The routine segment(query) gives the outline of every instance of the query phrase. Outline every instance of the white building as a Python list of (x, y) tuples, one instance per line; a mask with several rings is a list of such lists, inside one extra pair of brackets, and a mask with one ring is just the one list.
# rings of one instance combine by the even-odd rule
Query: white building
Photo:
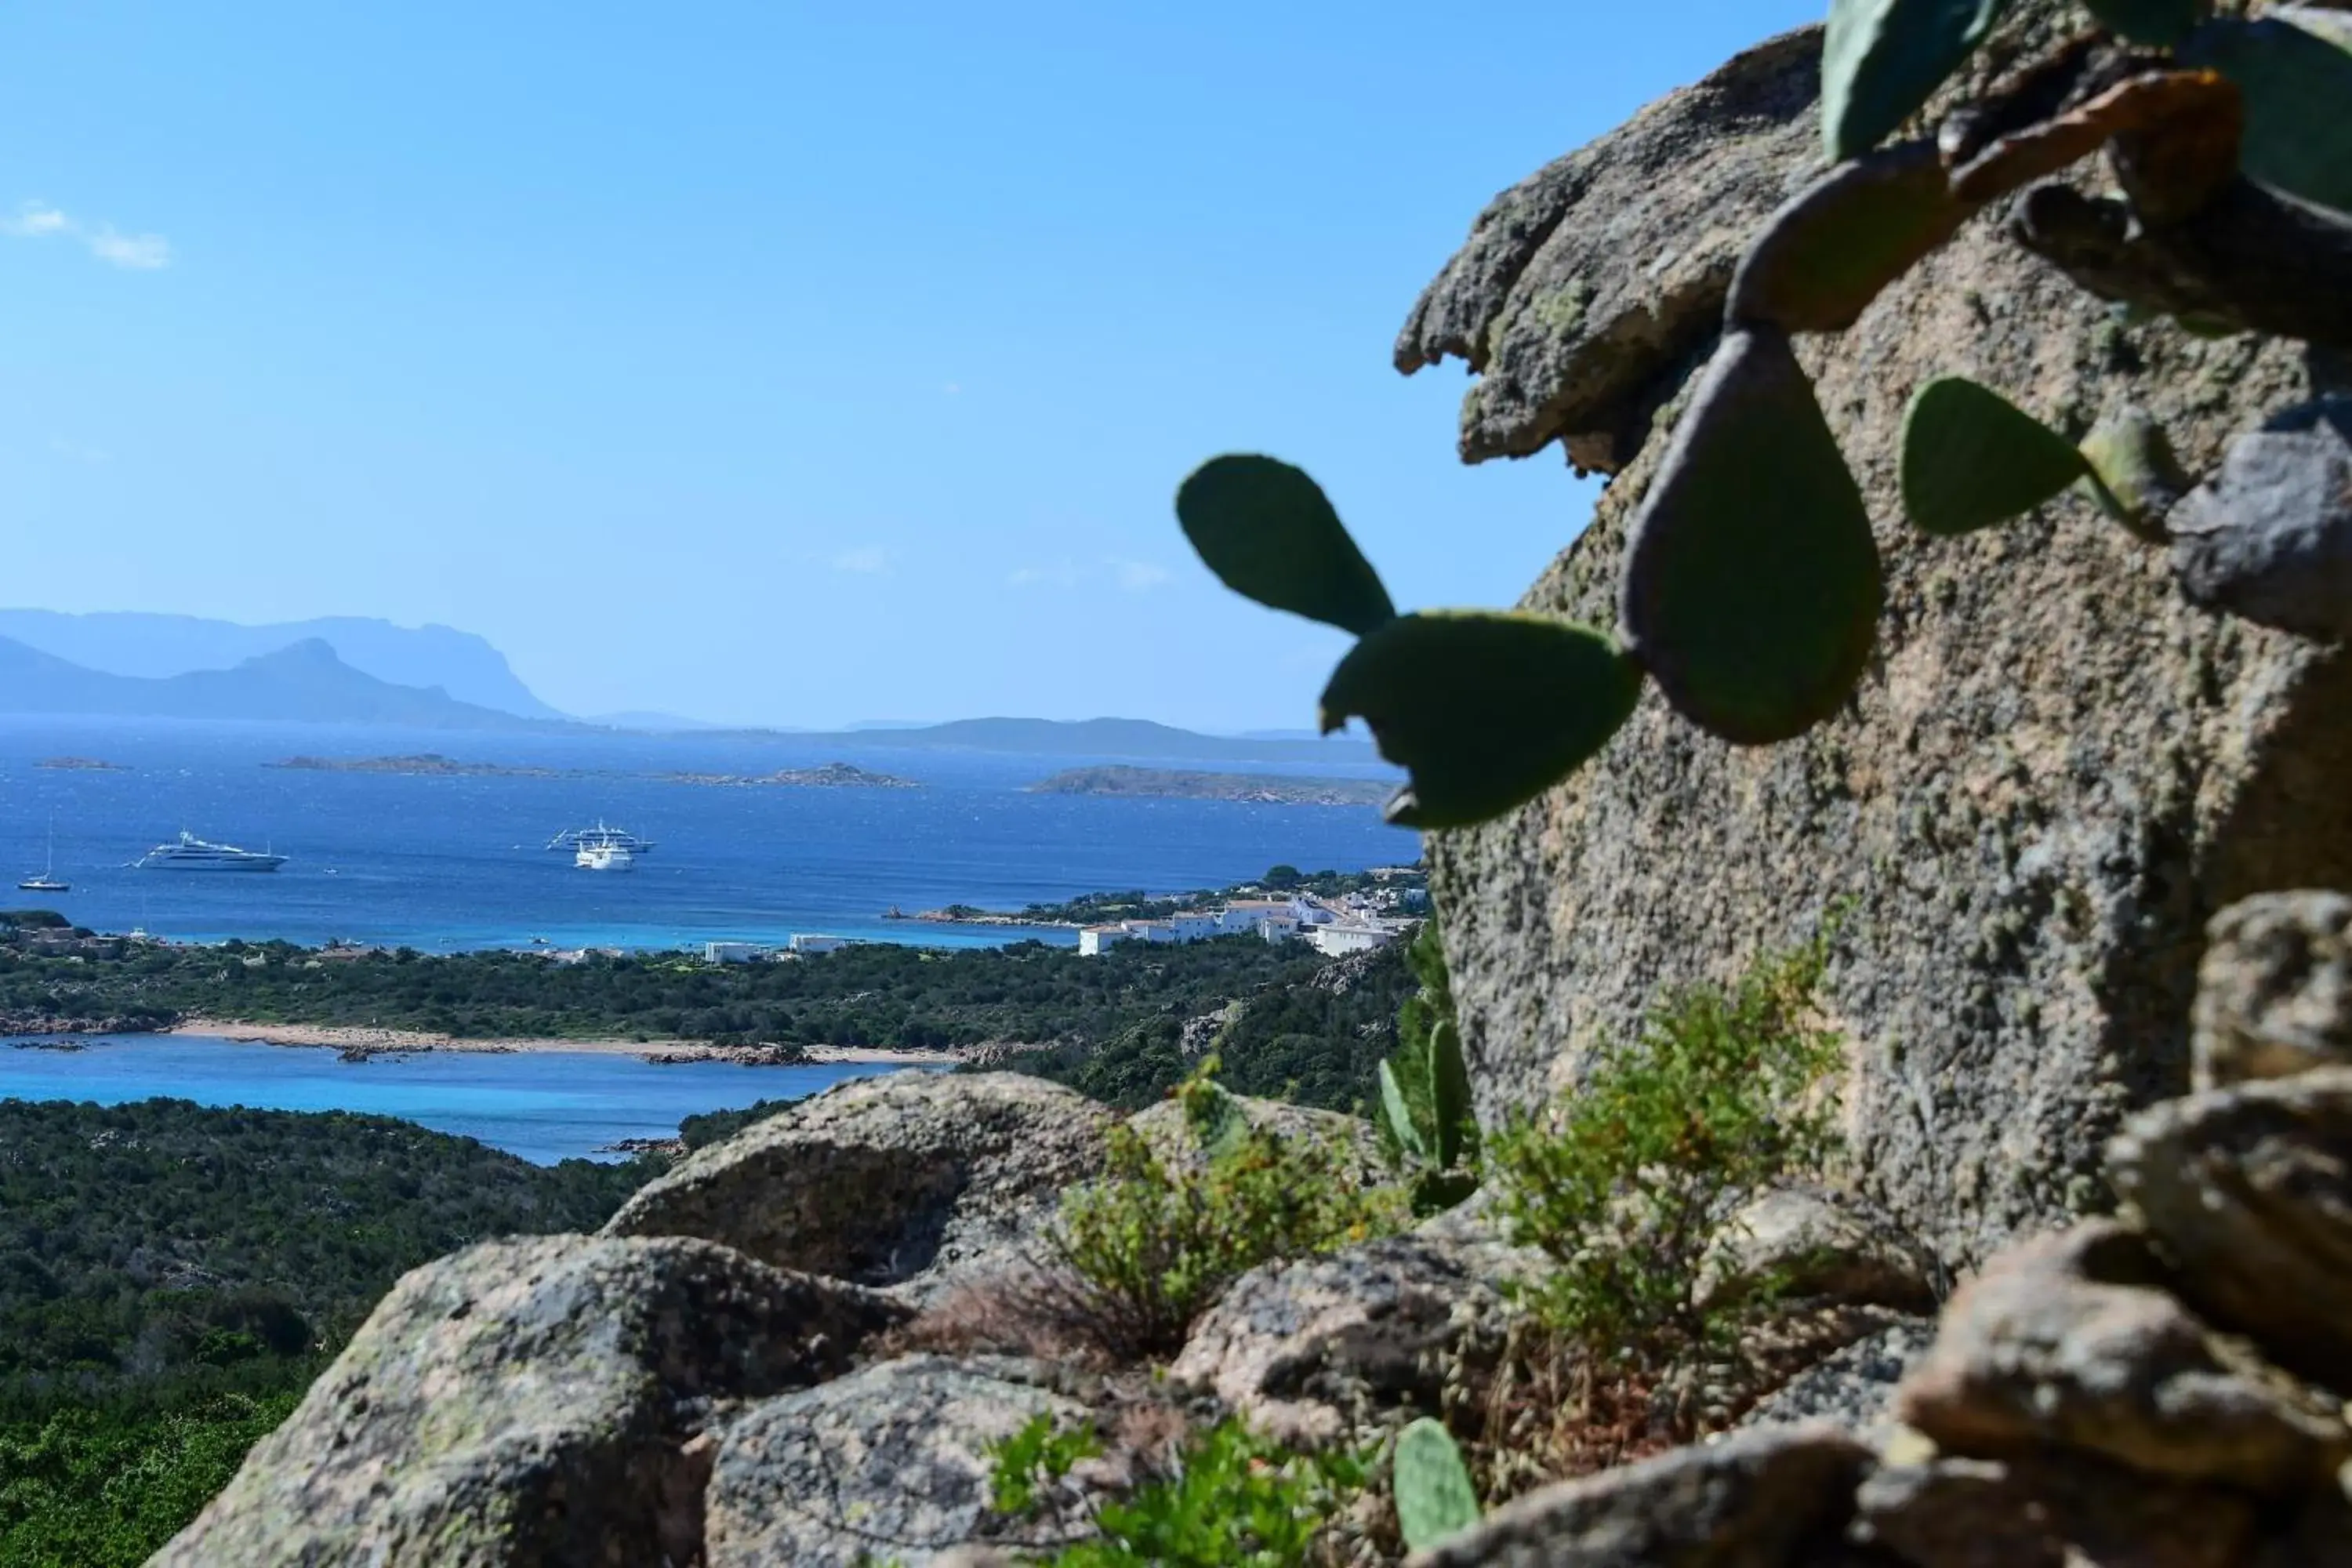
[(1314, 927), (1307, 933), (1308, 940), (1318, 952), (1330, 956), (1367, 951), (1383, 946), (1395, 939), (1396, 932), (1381, 927), (1347, 923), (1330, 923)]
[(1171, 917), (1170, 922), (1174, 931), (1174, 940), (1180, 942), (1189, 942), (1205, 940), (1224, 933), (1222, 914), (1213, 910), (1194, 910), (1178, 911)]
[(817, 934), (795, 934), (791, 937), (789, 944), (790, 951), (803, 955), (813, 955), (832, 952), (849, 945), (848, 940), (835, 936)]
[(1132, 921), (1122, 923), (1131, 938), (1151, 943), (1172, 943), (1179, 940), (1173, 922), (1159, 921)]
[(704, 961), (709, 963), (717, 964), (751, 963), (770, 957), (772, 950), (762, 945), (740, 942), (713, 941), (704, 944)]
[(1301, 927), (1296, 917), (1286, 912), (1262, 915), (1255, 927), (1256, 933), (1268, 942), (1277, 942), (1295, 939), (1298, 936)]
[(1079, 936), (1078, 952), (1083, 956), (1097, 956), (1109, 948), (1127, 939), (1129, 932), (1123, 925), (1113, 924), (1082, 928)]

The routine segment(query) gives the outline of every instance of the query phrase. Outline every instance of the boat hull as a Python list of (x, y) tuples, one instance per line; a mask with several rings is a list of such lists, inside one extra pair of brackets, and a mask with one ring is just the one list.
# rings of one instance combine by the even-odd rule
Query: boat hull
[(139, 869), (165, 869), (188, 872), (247, 873), (278, 871), (286, 858), (262, 856), (241, 860), (214, 860), (176, 858), (143, 858), (135, 864)]

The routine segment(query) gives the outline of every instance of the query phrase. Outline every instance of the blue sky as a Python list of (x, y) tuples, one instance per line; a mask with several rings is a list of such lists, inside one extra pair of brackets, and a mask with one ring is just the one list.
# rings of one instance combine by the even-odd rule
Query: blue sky
[(1399, 378), (1387, 357), (1406, 309), (1492, 193), (1818, 5), (1666, 0), (1634, 5), (900, 4), (131, 5), (30, 0), (1, 17), (0, 492), (10, 499), (7, 604), (274, 619), (355, 613), (484, 633), (546, 699), (574, 712), (655, 707), (729, 721), (819, 725), (866, 718), (1127, 714), (1214, 729), (1306, 725), (1339, 637), (1229, 598), (1188, 555), (1168, 504), (1184, 471), (1220, 449), (1270, 450), (1318, 474), (1404, 605), (1508, 602), (1581, 523), (1591, 500), (1553, 455), (1465, 470), (1452, 455), (1458, 368)]

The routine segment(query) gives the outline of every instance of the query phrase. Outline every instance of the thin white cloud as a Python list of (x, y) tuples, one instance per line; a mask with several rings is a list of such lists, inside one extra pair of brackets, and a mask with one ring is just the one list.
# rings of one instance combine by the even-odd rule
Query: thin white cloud
[(1077, 587), (1084, 575), (1074, 562), (1064, 561), (1023, 566), (1012, 573), (1006, 581), (1013, 586), (1044, 586), (1066, 589)]
[(893, 566), (893, 554), (888, 549), (877, 546), (867, 546), (843, 552), (833, 556), (830, 563), (835, 571), (850, 574), (871, 575), (887, 574)]
[(1119, 587), (1127, 592), (1145, 592), (1164, 585), (1172, 580), (1172, 574), (1165, 567), (1151, 562), (1116, 559), (1108, 563)]
[(59, 209), (39, 201), (26, 201), (14, 217), (0, 218), (0, 234), (34, 240), (64, 237), (80, 243), (93, 258), (121, 268), (135, 270), (158, 270), (170, 266), (173, 253), (168, 240), (157, 234), (123, 234), (110, 224), (85, 225)]
[(110, 461), (110, 454), (103, 448), (94, 445), (73, 441), (65, 437), (53, 436), (47, 444), (54, 453), (74, 461), (94, 466)]

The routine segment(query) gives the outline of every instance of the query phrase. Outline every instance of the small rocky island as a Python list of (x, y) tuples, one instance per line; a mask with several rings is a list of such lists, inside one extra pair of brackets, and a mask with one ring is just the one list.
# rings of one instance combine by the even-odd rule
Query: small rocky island
[(559, 771), (543, 767), (460, 761), (436, 752), (365, 758), (332, 758), (307, 755), (298, 755), (262, 765), (287, 770), (429, 776), (479, 776), (545, 778), (562, 776)]
[(124, 765), (108, 761), (79, 756), (68, 755), (44, 759), (34, 764), (39, 768), (75, 771), (129, 771)]
[(1381, 804), (1395, 786), (1384, 781), (1152, 769), (1126, 765), (1100, 765), (1066, 770), (1027, 787), (1031, 793), (1220, 800), (1255, 804), (1324, 805), (1365, 805)]
[(921, 787), (919, 782), (876, 772), (837, 761), (809, 768), (782, 769), (772, 773), (751, 776), (680, 772), (656, 775), (667, 782), (739, 787), (760, 786), (908, 789)]

